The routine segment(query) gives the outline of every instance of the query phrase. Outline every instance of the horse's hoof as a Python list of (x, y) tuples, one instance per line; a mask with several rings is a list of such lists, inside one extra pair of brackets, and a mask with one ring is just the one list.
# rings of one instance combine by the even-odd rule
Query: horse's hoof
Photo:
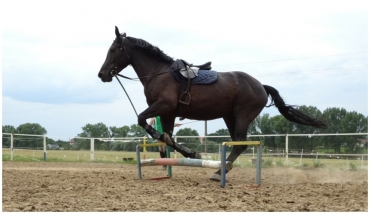
[(215, 181), (219, 181), (217, 182), (221, 181), (221, 175), (214, 173), (216, 174), (213, 174), (210, 178), (210, 180)]
[(201, 154), (196, 152), (192, 152), (189, 156), (189, 158), (194, 159), (202, 159), (202, 158)]
[(200, 153), (196, 152), (195, 155), (195, 159), (202, 159), (202, 157)]

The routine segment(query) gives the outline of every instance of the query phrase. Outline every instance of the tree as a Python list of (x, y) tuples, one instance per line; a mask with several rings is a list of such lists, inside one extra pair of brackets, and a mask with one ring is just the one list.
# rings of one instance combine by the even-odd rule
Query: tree
[(142, 137), (146, 136), (146, 132), (145, 129), (144, 129), (140, 126), (136, 124), (134, 124), (130, 126), (130, 131), (129, 129), (128, 136), (131, 137)]
[[(344, 133), (345, 127), (343, 127), (344, 124), (340, 122), (346, 117), (347, 111), (343, 108), (328, 108), (323, 112), (323, 116), (329, 124), (329, 126), (327, 129), (323, 130), (323, 133)], [(343, 142), (343, 136), (330, 136), (325, 138), (326, 141), (323, 144), (326, 146), (332, 147), (334, 149), (334, 153), (338, 153), (337, 154), (341, 153), (340, 149)]]
[[(105, 124), (101, 123), (96, 123), (98, 124), (88, 124), (83, 127), (82, 128), (83, 132), (77, 135), (80, 137), (95, 138), (110, 138), (110, 133), (107, 126)], [(94, 149), (99, 150), (108, 150), (109, 148), (109, 142), (99, 141), (101, 140), (95, 140), (94, 143)], [(83, 143), (83, 141), (79, 139), (74, 140), (74, 144), (73, 148), (78, 149), (89, 149), (91, 144), (87, 143)]]
[(250, 124), (247, 131), (247, 135), (257, 135), (261, 133), (260, 131), (260, 127), (261, 117), (259, 114)]
[[(42, 137), (19, 136), (17, 136), (14, 140), (14, 142), (13, 146), (16, 147), (21, 147), (34, 148), (43, 147), (39, 145), (43, 145), (43, 141)], [(27, 123), (19, 125), (16, 129), (16, 133), (19, 134), (42, 135), (46, 135), (47, 133), (46, 129), (39, 124), (37, 123)]]
[[(274, 131), (272, 120), (270, 120), (270, 115), (267, 113), (265, 113), (257, 120), (257, 124), (259, 124), (259, 127), (261, 134), (265, 135), (270, 134), (276, 134), (276, 131)], [(277, 147), (276, 142), (276, 137), (262, 137), (262, 141), (265, 146), (275, 148)]]
[[(14, 127), (10, 125), (4, 125), (6, 126), (2, 126), (2, 133), (11, 133), (15, 134), (16, 132), (16, 131), (15, 127)], [(2, 146), (5, 147), (10, 147), (10, 135), (3, 135), (2, 140)]]
[[(215, 132), (208, 135), (210, 136), (230, 136), (230, 134), (228, 130), (229, 129), (220, 129)], [(219, 143), (231, 141), (231, 137), (224, 138), (224, 137), (222, 138), (208, 138), (211, 140), (217, 143)]]
[[(367, 132), (368, 128), (368, 118), (363, 115), (353, 111), (351, 112), (347, 112), (345, 116), (341, 121), (342, 125), (340, 126), (344, 127), (344, 128), (343, 132), (348, 133), (360, 133)], [(367, 136), (357, 135), (353, 135), (355, 136), (343, 136), (343, 142), (345, 143), (346, 149), (346, 153), (355, 153), (359, 152), (356, 150), (360, 149), (359, 144), (362, 139), (367, 139)]]
[[(198, 149), (197, 148), (197, 144), (198, 146), (200, 141), (199, 138), (181, 138), (184, 139), (183, 143), (185, 143), (187, 148), (194, 150)], [(176, 136), (199, 136), (198, 132), (196, 130), (189, 128), (182, 128), (177, 131)]]
[(16, 128), (16, 132), (19, 134), (26, 134), (39, 135), (43, 135), (47, 134), (47, 133), (46, 129), (37, 123), (25, 123), (20, 125)]
[(111, 137), (118, 138), (123, 137), (127, 137), (130, 131), (130, 127), (129, 126), (125, 126), (119, 127), (111, 126), (113, 127), (109, 127), (111, 135)]
[(98, 124), (88, 124), (83, 127), (82, 128), (83, 132), (79, 134), (77, 135), (81, 137), (94, 138), (109, 138), (110, 136), (110, 134), (108, 128), (105, 124), (101, 123), (96, 123)]
[(12, 134), (16, 133), (16, 128), (14, 126), (8, 125), (4, 125), (6, 126), (2, 126), (2, 133), (14, 133)]
[[(320, 145), (322, 145), (322, 137), (320, 138), (301, 136), (303, 137), (296, 137), (292, 138), (292, 143), (290, 143), (292, 149), (302, 149), (311, 151), (318, 147)], [(300, 124), (294, 123), (293, 127), (293, 131), (292, 134), (317, 134), (323, 131), (322, 130), (322, 129), (317, 128)], [(322, 113), (320, 110), (313, 106), (306, 106), (304, 105), (297, 108), (300, 111), (315, 118), (323, 118)]]

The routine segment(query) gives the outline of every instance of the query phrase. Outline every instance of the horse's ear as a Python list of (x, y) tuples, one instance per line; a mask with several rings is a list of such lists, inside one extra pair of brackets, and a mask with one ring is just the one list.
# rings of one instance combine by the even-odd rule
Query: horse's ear
[(126, 33), (124, 33), (123, 32), (122, 37), (126, 37)]
[(117, 26), (115, 26), (115, 33), (118, 38), (122, 37), (121, 36), (119, 32), (119, 28), (118, 30)]

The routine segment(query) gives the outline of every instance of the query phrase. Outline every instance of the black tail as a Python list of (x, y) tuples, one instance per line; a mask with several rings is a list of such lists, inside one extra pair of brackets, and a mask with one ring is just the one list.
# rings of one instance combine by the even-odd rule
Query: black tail
[(318, 118), (313, 118), (292, 107), (293, 106), (286, 105), (284, 101), (277, 90), (276, 89), (272, 87), (267, 85), (263, 85), (267, 94), (272, 97), (272, 101), (282, 115), (288, 120), (299, 124), (306, 125), (318, 128), (327, 128), (328, 126), (327, 122), (322, 120)]

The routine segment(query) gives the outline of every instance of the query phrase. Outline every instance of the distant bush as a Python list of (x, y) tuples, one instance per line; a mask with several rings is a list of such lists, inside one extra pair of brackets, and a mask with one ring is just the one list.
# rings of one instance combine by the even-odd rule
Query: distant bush
[(321, 163), (320, 160), (313, 160), (313, 165), (315, 168), (322, 167), (325, 165)]
[(270, 159), (265, 159), (262, 164), (263, 167), (268, 167), (272, 166), (273, 160), (273, 159), (268, 158)]
[(283, 166), (284, 164), (283, 160), (279, 158), (279, 159), (276, 160), (275, 164), (278, 166)]
[(355, 164), (351, 163), (349, 163), (349, 169), (352, 170), (356, 170), (357, 168)]

